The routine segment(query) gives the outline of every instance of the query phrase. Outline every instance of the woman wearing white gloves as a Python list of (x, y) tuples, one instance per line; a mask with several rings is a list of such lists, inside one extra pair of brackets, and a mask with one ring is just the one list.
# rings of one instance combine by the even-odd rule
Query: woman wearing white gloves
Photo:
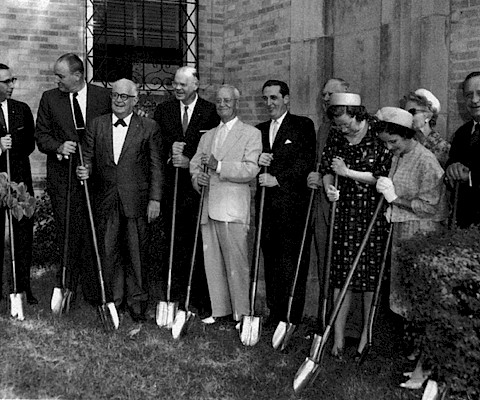
[[(378, 139), (379, 123), (369, 115), (361, 104), (360, 96), (352, 93), (333, 93), (330, 98), (330, 105), (327, 111), (328, 117), (332, 120), (334, 128), (330, 133), (322, 155), (320, 172), (323, 177), (324, 190), (330, 202), (338, 201), (333, 233), (333, 245), (330, 283), (334, 290), (334, 299), (338, 296), (349, 272), (380, 198), (375, 188), (376, 176), (387, 175), (391, 164), (391, 156), (388, 151)], [(335, 322), (332, 355), (341, 360), (345, 343), (345, 327), (353, 292), (362, 292), (364, 313), (362, 334), (357, 350), (358, 354), (362, 353), (367, 341), (368, 316), (377, 281), (387, 234), (387, 223), (384, 218), (377, 218), (368, 243), (363, 253)], [(334, 175), (338, 175), (338, 187), (334, 186)]]
[[(379, 136), (393, 156), (391, 169), (387, 177), (380, 177), (375, 186), (389, 204), (386, 214), (387, 220), (393, 223), (392, 252), (390, 291), (390, 307), (393, 312), (402, 316), (408, 321), (410, 319), (407, 311), (411, 300), (406, 296), (405, 289), (400, 279), (401, 261), (397, 256), (398, 246), (401, 241), (410, 238), (415, 234), (436, 231), (447, 218), (447, 206), (443, 178), (444, 172), (434, 154), (414, 139), (416, 133), (412, 128), (413, 117), (410, 112), (394, 107), (384, 107), (378, 111), (376, 115), (385, 124), (384, 131)], [(409, 380), (400, 386), (416, 389), (421, 387), (426, 378), (420, 363)]]

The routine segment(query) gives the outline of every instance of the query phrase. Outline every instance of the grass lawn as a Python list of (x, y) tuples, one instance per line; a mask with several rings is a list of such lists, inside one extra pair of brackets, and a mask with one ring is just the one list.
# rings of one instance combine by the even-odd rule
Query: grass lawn
[(373, 350), (361, 368), (353, 362), (355, 343), (347, 348), (347, 363), (338, 363), (326, 354), (318, 379), (299, 396), (294, 395), (292, 385), (295, 372), (308, 354), (311, 342), (307, 337), (311, 331), (308, 323), (301, 326), (292, 339), (287, 351), (283, 353), (273, 350), (270, 344), (273, 330), (263, 330), (261, 341), (256, 346), (249, 348), (243, 346), (233, 325), (226, 323), (206, 327), (196, 319), (186, 337), (173, 341), (170, 331), (158, 328), (154, 323), (134, 324), (128, 316), (123, 317), (119, 330), (111, 334), (104, 333), (94, 309), (79, 299), (70, 314), (60, 319), (51, 317), (49, 306), (53, 279), (52, 271), (40, 270), (33, 282), (33, 288), (40, 301), (38, 306), (25, 306), (26, 320), (22, 322), (10, 319), (4, 311), (0, 317), (0, 399), (183, 399), (319, 399), (338, 400), (421, 399), (422, 391), (408, 391), (397, 386), (403, 381), (402, 372), (411, 369), (412, 365), (404, 359), (400, 350), (398, 331), (384, 315), (379, 316)]

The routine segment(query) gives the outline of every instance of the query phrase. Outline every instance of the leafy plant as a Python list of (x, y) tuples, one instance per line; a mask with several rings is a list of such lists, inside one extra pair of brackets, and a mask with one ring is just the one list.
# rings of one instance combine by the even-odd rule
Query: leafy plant
[(36, 201), (35, 197), (31, 196), (23, 182), (18, 184), (14, 182), (10, 182), (7, 173), (1, 171), (0, 176), (0, 203), (2, 207), (7, 207), (12, 210), (12, 215), (19, 221), (24, 217), (31, 218), (35, 211)]
[(437, 235), (421, 236), (404, 243), (401, 250), (403, 265), (402, 278), (411, 300), (410, 313), (417, 322), (426, 326), (424, 348), (426, 355), (434, 361), (440, 377), (451, 387), (452, 391), (471, 398), (479, 398), (480, 394), (480, 314), (480, 230), (478, 226), (463, 230), (459, 229), (451, 231), (446, 230)]
[(33, 256), (33, 263), (38, 266), (42, 265), (45, 266), (57, 263), (60, 252), (58, 245), (56, 225), (54, 220), (50, 197), (45, 191), (41, 196), (37, 197), (36, 202), (36, 210), (34, 218), (34, 233)]

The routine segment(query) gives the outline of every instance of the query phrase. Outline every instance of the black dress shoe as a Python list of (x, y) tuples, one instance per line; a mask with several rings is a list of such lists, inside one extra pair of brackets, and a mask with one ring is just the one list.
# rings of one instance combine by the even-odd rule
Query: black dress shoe
[(31, 305), (35, 305), (39, 303), (38, 299), (34, 297), (32, 293), (31, 292), (26, 294), (26, 299), (27, 303)]

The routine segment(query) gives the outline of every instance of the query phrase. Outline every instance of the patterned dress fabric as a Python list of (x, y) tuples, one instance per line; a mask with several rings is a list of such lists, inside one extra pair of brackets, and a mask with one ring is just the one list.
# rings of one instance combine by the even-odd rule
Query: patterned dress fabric
[(439, 162), (442, 168), (444, 169), (449, 157), (449, 153), (451, 145), (436, 131), (432, 130), (428, 136), (425, 136), (422, 132), (418, 132), (416, 136), (417, 140), (427, 149), (431, 151), (435, 156)]
[[(332, 263), (331, 270), (331, 283), (334, 288), (341, 288), (344, 283), (349, 272), (381, 196), (376, 190), (375, 185), (360, 182), (344, 177), (339, 177), (338, 186), (340, 197), (337, 203), (337, 208), (334, 226)], [(366, 133), (360, 143), (352, 144), (338, 131), (332, 130), (327, 141), (322, 157), (321, 171), (322, 175), (329, 174), (335, 175), (330, 166), (334, 157), (342, 157), (349, 169), (365, 172), (371, 172), (375, 177), (382, 176), (388, 176), (391, 162), (391, 156), (385, 146), (378, 138), (378, 129), (376, 125), (370, 124)], [(381, 211), (376, 221), (349, 288), (356, 292), (374, 291), (376, 285), (387, 234), (388, 224)]]

